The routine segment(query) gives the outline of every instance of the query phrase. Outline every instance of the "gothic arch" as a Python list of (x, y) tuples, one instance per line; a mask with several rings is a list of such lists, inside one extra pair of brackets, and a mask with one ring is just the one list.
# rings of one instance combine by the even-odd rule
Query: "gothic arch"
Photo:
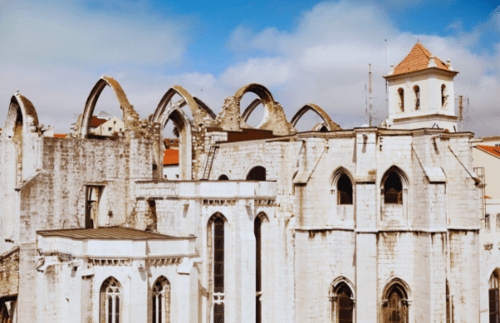
[(338, 166), (332, 174), (330, 180), (331, 186), (336, 186), (339, 178), (344, 174), (346, 174), (354, 185), (355, 182), (354, 177), (353, 177), (351, 172), (345, 167), (343, 166)]
[(328, 131), (341, 130), (342, 130), (340, 126), (331, 120), (331, 119), (325, 111), (315, 104), (309, 103), (298, 109), (294, 116), (292, 117), (291, 122), (291, 123), (294, 128), (298, 122), (306, 112), (311, 111), (315, 112), (319, 117), (321, 117)]
[[(38, 118), (36, 110), (31, 102), (25, 97), (18, 93), (15, 93), (11, 98), (7, 118), (4, 125), (3, 134), (5, 136), (11, 137), (18, 132), (25, 133), (35, 132), (39, 131), (39, 127)], [(20, 125), (23, 129), (17, 129)]]
[[(296, 132), (292, 125), (288, 122), (285, 114), (280, 104), (274, 101), (274, 99), (270, 91), (262, 85), (254, 83), (252, 83), (240, 88), (233, 97), (236, 102), (238, 109), (243, 95), (249, 92), (256, 94), (259, 98), (257, 102), (255, 99), (241, 115), (241, 110), (237, 112), (242, 118), (246, 120), (257, 106), (262, 103), (264, 106), (264, 116), (260, 124), (255, 128), (265, 130), (271, 130), (276, 135), (289, 135)], [(245, 125), (246, 122), (242, 121)]]
[(344, 276), (339, 276), (333, 280), (329, 287), (329, 293), (332, 292), (339, 287), (340, 284), (345, 283), (351, 290), (353, 299), (355, 299), (355, 290), (354, 285), (351, 280)]
[[(181, 105), (181, 107), (187, 104), (187, 105), (191, 111), (193, 118), (196, 127), (203, 125), (210, 125), (213, 123), (213, 119), (211, 116), (209, 111), (211, 111), (203, 102), (200, 106), (195, 99), (184, 89), (180, 86), (175, 85), (169, 88), (160, 101), (158, 106), (153, 115), (152, 121), (156, 122), (160, 122), (164, 118), (163, 116), (167, 109), (168, 104), (174, 96), (177, 94), (182, 97), (184, 101)], [(198, 99), (198, 101), (202, 101)]]
[(100, 95), (106, 86), (110, 86), (115, 94), (119, 102), (122, 113), (123, 121), (126, 127), (130, 121), (139, 121), (139, 116), (127, 99), (126, 95), (119, 83), (111, 77), (107, 76), (102, 76), (93, 87), (87, 99), (83, 113), (77, 122), (77, 126), (78, 138), (82, 139), (87, 137), (90, 131), (90, 123), (95, 107)]
[(408, 322), (412, 322), (411, 314), (412, 296), (412, 292), (410, 286), (403, 280), (397, 277), (392, 277), (385, 285), (380, 294), (380, 308), (381, 306), (380, 315), (380, 322), (388, 322), (388, 317), (394, 314), (394, 301), (398, 301), (399, 309), (395, 309), (401, 313), (396, 314), (402, 317), (401, 322), (407, 323)]
[(387, 281), (384, 287), (381, 291), (380, 298), (382, 300), (387, 297), (391, 289), (394, 285), (400, 285), (403, 289), (405, 292), (405, 297), (406, 295), (408, 301), (412, 301), (412, 291), (409, 285), (402, 279), (398, 277), (393, 277)]
[[(245, 176), (245, 180), (263, 180), (263, 181), (267, 180), (267, 170), (264, 166), (260, 165), (254, 165), (248, 170)], [(251, 179), (257, 177), (262, 179)]]
[(409, 186), (409, 180), (407, 175), (402, 169), (395, 165), (394, 165), (390, 167), (389, 167), (381, 178), (380, 186), (382, 187), (390, 174), (393, 172), (397, 173), (402, 183), (403, 187), (403, 189), (407, 189)]
[(262, 100), (260, 98), (256, 98), (250, 103), (244, 111), (242, 115), (243, 120), (246, 122), (257, 106), (262, 103)]
[(195, 96), (193, 96), (193, 98), (196, 102), (198, 104), (199, 108), (205, 110), (211, 118), (215, 120), (217, 116), (216, 115), (213, 111), (213, 110), (208, 107), (203, 101)]

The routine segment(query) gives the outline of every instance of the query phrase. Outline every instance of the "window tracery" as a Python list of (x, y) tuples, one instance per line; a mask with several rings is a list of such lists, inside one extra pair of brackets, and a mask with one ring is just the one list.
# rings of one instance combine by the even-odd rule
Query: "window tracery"
[(101, 289), (101, 323), (120, 323), (121, 303), (121, 298), (122, 294), (121, 287), (120, 283), (114, 278), (110, 277), (103, 282)]
[(161, 276), (156, 281), (153, 286), (152, 295), (153, 293), (152, 306), (152, 313), (153, 323), (170, 323), (170, 284), (165, 277)]

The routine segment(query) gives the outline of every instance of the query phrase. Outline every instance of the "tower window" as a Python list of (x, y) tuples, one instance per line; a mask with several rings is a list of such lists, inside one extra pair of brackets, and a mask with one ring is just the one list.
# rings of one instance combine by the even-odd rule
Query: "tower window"
[(417, 84), (414, 88), (415, 98), (416, 102), (415, 106), (415, 110), (420, 110), (420, 89), (418, 85)]
[(401, 112), (404, 112), (404, 90), (403, 88), (399, 88), (398, 91), (398, 96), (399, 102), (398, 102), (400, 109)]
[(446, 103), (448, 95), (447, 94), (446, 85), (444, 84), (442, 84), (441, 89), (441, 95), (442, 103), (442, 107), (444, 107)]

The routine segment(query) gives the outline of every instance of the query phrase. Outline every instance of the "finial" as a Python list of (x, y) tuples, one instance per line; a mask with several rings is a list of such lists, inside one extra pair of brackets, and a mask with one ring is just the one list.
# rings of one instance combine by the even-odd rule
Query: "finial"
[(419, 43), (419, 38), (417, 38), (417, 43)]

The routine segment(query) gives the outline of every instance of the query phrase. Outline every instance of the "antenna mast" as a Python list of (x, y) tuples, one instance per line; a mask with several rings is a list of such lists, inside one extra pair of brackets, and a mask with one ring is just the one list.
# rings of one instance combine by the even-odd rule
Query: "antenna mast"
[(369, 126), (372, 127), (372, 77), (371, 66), (371, 62), (369, 65)]

